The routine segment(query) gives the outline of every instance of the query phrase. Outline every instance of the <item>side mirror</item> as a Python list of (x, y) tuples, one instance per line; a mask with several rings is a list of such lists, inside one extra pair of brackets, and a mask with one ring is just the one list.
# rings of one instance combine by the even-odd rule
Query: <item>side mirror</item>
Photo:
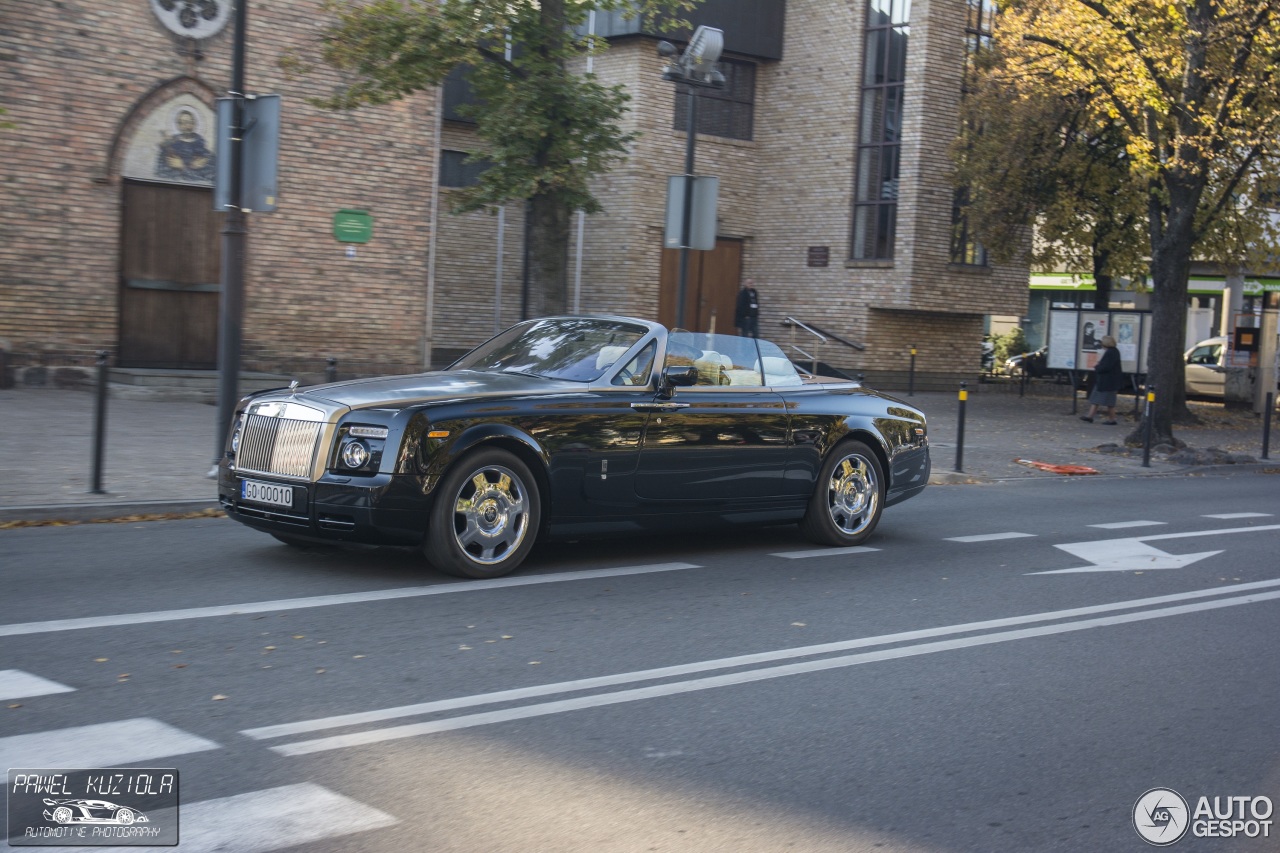
[(681, 387), (694, 386), (697, 382), (698, 375), (697, 368), (691, 365), (672, 365), (664, 368), (661, 374), (659, 390), (663, 396), (671, 396), (673, 387)]

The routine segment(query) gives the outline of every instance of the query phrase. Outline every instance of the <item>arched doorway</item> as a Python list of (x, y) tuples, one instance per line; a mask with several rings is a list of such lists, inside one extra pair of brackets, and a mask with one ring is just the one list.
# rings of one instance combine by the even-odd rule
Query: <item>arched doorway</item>
[(120, 240), (118, 361), (121, 366), (147, 368), (212, 369), (216, 367), (220, 276), (219, 232), (223, 215), (213, 212), (213, 114), (203, 100), (188, 92), (162, 102), (141, 119), (132, 135), (123, 166)]

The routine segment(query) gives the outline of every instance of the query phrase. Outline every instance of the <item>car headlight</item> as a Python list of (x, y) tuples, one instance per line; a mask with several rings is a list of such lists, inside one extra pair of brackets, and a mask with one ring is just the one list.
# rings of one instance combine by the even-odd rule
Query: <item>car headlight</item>
[(237, 453), (246, 419), (246, 414), (242, 413), (238, 419), (232, 437), (230, 446), (233, 454)]
[(341, 459), (345, 467), (353, 469), (362, 468), (369, 462), (370, 454), (368, 447), (361, 440), (350, 440), (344, 443), (341, 452)]

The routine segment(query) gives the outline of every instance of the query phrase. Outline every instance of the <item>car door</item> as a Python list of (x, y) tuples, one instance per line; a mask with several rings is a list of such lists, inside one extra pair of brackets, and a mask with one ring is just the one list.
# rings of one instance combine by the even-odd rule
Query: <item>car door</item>
[(1217, 396), (1223, 396), (1225, 383), (1225, 371), (1222, 365), (1223, 347), (1222, 343), (1206, 343), (1195, 346), (1187, 356), (1186, 373), (1186, 393)]
[(789, 440), (789, 418), (783, 397), (763, 385), (755, 340), (719, 335), (671, 333), (666, 364), (678, 364), (682, 334), (697, 340), (697, 349), (691, 349), (685, 363), (697, 366), (700, 385), (676, 388), (669, 399), (659, 395), (639, 407), (649, 411), (635, 477), (635, 494), (642, 500), (686, 503), (762, 499), (780, 495), (791, 448)]

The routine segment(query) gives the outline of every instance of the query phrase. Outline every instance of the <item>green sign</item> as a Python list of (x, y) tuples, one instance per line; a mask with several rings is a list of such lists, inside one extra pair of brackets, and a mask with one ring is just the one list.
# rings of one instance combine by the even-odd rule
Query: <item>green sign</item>
[(337, 211), (334, 215), (333, 230), (335, 238), (339, 241), (349, 243), (366, 243), (371, 239), (373, 224), (373, 219), (370, 213), (362, 210), (346, 209)]

